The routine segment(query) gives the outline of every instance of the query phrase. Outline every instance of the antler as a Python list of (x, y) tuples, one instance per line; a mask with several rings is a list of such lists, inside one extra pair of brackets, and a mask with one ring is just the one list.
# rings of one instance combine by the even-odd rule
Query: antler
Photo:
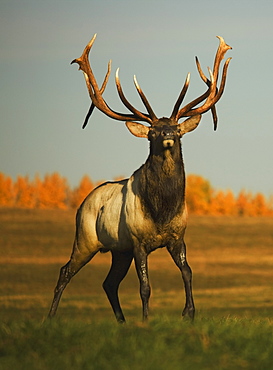
[(127, 114), (119, 113), (113, 110), (109, 107), (105, 101), (102, 96), (109, 78), (111, 70), (111, 60), (108, 64), (108, 69), (103, 83), (101, 88), (99, 89), (97, 82), (95, 78), (88, 59), (89, 53), (96, 38), (96, 33), (91, 41), (87, 45), (84, 50), (80, 58), (75, 59), (70, 63), (72, 64), (77, 62), (79, 66), (79, 70), (82, 70), (84, 75), (87, 87), (92, 103), (84, 123), (83, 128), (85, 127), (91, 114), (92, 114), (94, 107), (96, 107), (102, 112), (108, 116), (116, 120), (125, 121), (134, 121), (134, 120), (147, 122), (151, 125), (157, 118), (149, 104), (147, 99), (136, 81), (136, 77), (134, 80), (137, 90), (147, 110), (148, 114), (143, 113), (139, 111), (131, 105), (125, 97), (123, 93), (118, 75), (118, 69), (116, 75), (116, 84), (119, 96), (124, 105), (133, 113), (131, 114)]
[[(102, 95), (105, 89), (110, 75), (111, 69), (111, 61), (109, 61), (108, 65), (108, 69), (104, 80), (102, 86), (100, 90), (100, 92)], [(82, 127), (84, 129), (86, 126), (91, 115), (92, 114), (95, 107), (94, 103), (92, 102), (88, 112), (84, 121), (84, 123)], [(71, 64), (76, 61), (74, 59), (71, 63)]]
[[(108, 64), (108, 68), (101, 88), (99, 88), (88, 59), (90, 51), (96, 38), (96, 33), (91, 41), (86, 46), (80, 58), (74, 59), (71, 63), (78, 63), (79, 69), (83, 71), (87, 87), (92, 103), (84, 122), (83, 128), (85, 127), (95, 107), (108, 116), (116, 120), (125, 121), (142, 121), (146, 122), (152, 126), (158, 119), (151, 107), (147, 99), (134, 76), (134, 83), (141, 99), (148, 113), (143, 113), (130, 104), (123, 92), (118, 75), (119, 69), (117, 69), (115, 81), (119, 97), (124, 105), (132, 114), (118, 113), (110, 108), (103, 98), (102, 95), (106, 87), (111, 71), (111, 60)], [(227, 59), (223, 67), (222, 77), (219, 89), (217, 87), (220, 65), (228, 49), (233, 49), (227, 45), (222, 37), (218, 36), (220, 43), (214, 61), (213, 71), (208, 68), (210, 79), (206, 77), (201, 68), (198, 58), (196, 56), (196, 61), (197, 69), (201, 78), (208, 87), (207, 91), (180, 109), (182, 103), (188, 89), (190, 81), (190, 74), (188, 74), (183, 87), (173, 109), (170, 120), (178, 122), (179, 118), (200, 115), (210, 110), (212, 111), (215, 131), (217, 127), (217, 117), (215, 105), (221, 97), (224, 90), (226, 79), (228, 66), (231, 58)], [(203, 101), (203, 106), (195, 107)]]
[[(227, 50), (232, 49), (229, 45), (227, 45), (222, 37), (218, 36), (220, 42), (215, 58), (213, 72), (208, 68), (210, 80), (204, 75), (197, 57), (196, 58), (196, 63), (199, 74), (202, 80), (207, 84), (208, 88), (206, 92), (200, 96), (189, 103), (179, 110), (180, 105), (181, 105), (187, 91), (189, 84), (189, 73), (184, 85), (176, 103), (173, 110), (172, 114), (170, 118), (177, 121), (182, 117), (187, 117), (199, 114), (202, 114), (210, 110), (212, 111), (215, 131), (217, 127), (217, 117), (215, 105), (218, 102), (222, 95), (224, 90), (227, 73), (228, 66), (231, 59), (232, 58), (228, 58), (225, 63), (223, 69), (221, 83), (218, 91), (217, 84), (220, 64), (223, 59), (225, 54)], [(202, 106), (195, 108), (194, 107), (199, 104), (205, 100)]]

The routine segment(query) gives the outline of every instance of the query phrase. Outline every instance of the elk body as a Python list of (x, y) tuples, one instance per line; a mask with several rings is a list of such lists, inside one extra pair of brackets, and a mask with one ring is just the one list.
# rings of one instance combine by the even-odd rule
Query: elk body
[[(83, 72), (92, 103), (85, 121), (85, 126), (95, 106), (110, 118), (126, 122), (126, 126), (133, 135), (148, 139), (150, 143), (150, 152), (147, 160), (129, 179), (113, 182), (107, 182), (94, 189), (81, 204), (76, 217), (76, 234), (71, 257), (67, 264), (61, 268), (49, 316), (53, 317), (56, 312), (62, 293), (73, 276), (100, 251), (105, 252), (110, 251), (112, 255), (112, 264), (103, 286), (118, 322), (124, 322), (125, 320), (118, 298), (118, 289), (121, 282), (126, 275), (133, 259), (140, 284), (140, 293), (143, 310), (143, 319), (148, 318), (148, 305), (150, 293), (147, 258), (150, 253), (158, 248), (166, 247), (175, 263), (181, 272), (185, 289), (186, 301), (182, 315), (193, 319), (195, 310), (192, 292), (192, 273), (186, 258), (186, 248), (184, 237), (187, 221), (187, 213), (185, 199), (185, 178), (180, 139), (186, 133), (196, 129), (201, 119), (201, 115), (209, 110), (212, 111), (215, 130), (217, 125), (216, 104), (222, 95), (224, 89), (228, 65), (231, 58), (227, 59), (224, 65), (219, 89), (217, 85), (220, 64), (227, 50), (232, 48), (219, 36), (220, 44), (215, 57), (213, 71), (209, 70), (210, 79), (206, 78), (196, 57), (197, 68), (200, 76), (207, 86), (206, 92), (180, 109), (189, 85), (189, 73), (170, 117), (157, 118), (135, 78), (136, 87), (148, 113), (140, 112), (130, 104), (124, 95), (117, 72), (116, 77), (116, 84), (119, 97), (130, 112), (129, 114), (117, 113), (108, 106), (102, 96), (110, 74), (110, 63), (101, 89), (97, 84), (88, 60), (89, 52), (95, 39), (96, 34), (85, 49), (81, 57), (71, 63), (77, 63)], [(183, 123), (177, 122), (183, 117), (188, 117)], [(135, 121), (147, 122), (148, 126)]]

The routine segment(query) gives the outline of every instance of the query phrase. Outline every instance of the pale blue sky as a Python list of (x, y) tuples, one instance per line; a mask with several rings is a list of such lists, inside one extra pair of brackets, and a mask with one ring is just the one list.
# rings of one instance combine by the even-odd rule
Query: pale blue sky
[(105, 73), (109, 58), (113, 60), (113, 71), (104, 96), (113, 109), (125, 112), (115, 92), (114, 73), (116, 68), (120, 66), (120, 76), (123, 88), (131, 103), (142, 110), (142, 106), (133, 84), (133, 74), (137, 75), (140, 84), (158, 116), (169, 116), (188, 72), (191, 72), (191, 83), (187, 97), (188, 101), (200, 95), (206, 89), (196, 70), (194, 56), (198, 56), (204, 71), (208, 65), (212, 67), (218, 40), (215, 36), (220, 34), (233, 49), (226, 54), (232, 57), (225, 93), (217, 106), (219, 121), (218, 130), (214, 133), (210, 113), (205, 114), (197, 130), (184, 136), (182, 143), (186, 172), (199, 174), (208, 179), (215, 188), (232, 189), (236, 194), (241, 188), (254, 192), (262, 192), (268, 195), (273, 194), (273, 123), (271, 111), (273, 104), (273, 2), (266, 0), (201, 0), (197, 1), (169, 0), (144, 1), (130, 0), (79, 0), (75, 1), (45, 0), (0, 0), (0, 74), (1, 78), (0, 101), (0, 171), (15, 178), (18, 174), (34, 177), (37, 172), (40, 176), (57, 171), (68, 179), (71, 186), (76, 186), (84, 174), (88, 174), (93, 180), (108, 179), (121, 175), (128, 176), (144, 162), (148, 153), (148, 144), (146, 140), (133, 137), (122, 122), (114, 121), (96, 110), (85, 130), (80, 129), (90, 103), (83, 77), (75, 65), (70, 65), (71, 60), (80, 56), (85, 45), (96, 32), (98, 36), (91, 54), (93, 68), (100, 84)]

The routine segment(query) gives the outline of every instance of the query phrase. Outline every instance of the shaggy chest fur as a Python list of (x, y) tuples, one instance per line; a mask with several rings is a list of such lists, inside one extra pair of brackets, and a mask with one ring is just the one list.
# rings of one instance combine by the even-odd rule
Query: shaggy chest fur
[(181, 210), (184, 202), (185, 184), (184, 166), (183, 165), (182, 157), (175, 161), (169, 152), (165, 151), (164, 156), (151, 156), (147, 161), (143, 167), (140, 179), (140, 185), (139, 192), (141, 199), (141, 201), (145, 214), (150, 217), (159, 227), (169, 223)]

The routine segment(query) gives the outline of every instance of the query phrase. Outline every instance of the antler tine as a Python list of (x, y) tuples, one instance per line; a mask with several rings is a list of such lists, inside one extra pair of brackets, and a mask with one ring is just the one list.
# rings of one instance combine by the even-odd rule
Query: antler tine
[(152, 109), (146, 97), (137, 81), (135, 74), (134, 76), (134, 83), (141, 99), (146, 108), (149, 115), (152, 119), (154, 121), (158, 119)]
[(197, 55), (195, 58), (197, 69), (202, 80), (209, 86), (210, 86), (210, 80), (208, 79), (207, 78), (203, 72), (198, 58)]
[[(213, 75), (216, 81), (217, 81), (219, 72), (219, 68), (220, 64), (223, 59), (226, 52), (230, 49), (232, 49), (230, 46), (225, 43), (224, 39), (220, 36), (216, 36), (220, 41), (220, 43), (215, 57), (213, 71)], [(199, 63), (198, 57), (195, 57), (196, 61), (197, 68), (200, 76), (203, 81), (209, 86), (210, 82), (210, 80), (206, 77), (201, 68), (200, 61)]]
[(215, 105), (222, 95), (224, 90), (227, 73), (228, 64), (232, 58), (230, 56), (225, 63), (223, 70), (221, 85), (220, 86), (219, 91), (217, 91), (217, 93), (215, 97), (215, 101), (214, 105), (212, 105), (211, 109), (214, 125), (214, 132), (215, 130), (216, 132), (218, 119)]
[(115, 78), (117, 90), (120, 98), (124, 105), (134, 114), (138, 116), (143, 118), (143, 120), (149, 120), (152, 125), (152, 118), (151, 121), (149, 116), (139, 111), (134, 107), (130, 104), (130, 103), (126, 98), (123, 92), (120, 81), (119, 76), (119, 67), (116, 71), (116, 75)]
[(189, 110), (193, 107), (201, 102), (208, 97), (210, 91), (211, 81), (206, 77), (201, 68), (199, 61), (197, 57), (195, 57), (197, 68), (197, 69), (202, 80), (207, 84), (208, 88), (208, 90), (203, 94), (188, 104), (178, 112), (180, 105), (181, 105), (186, 93), (189, 86), (189, 73), (188, 75), (185, 83), (183, 87), (180, 95), (176, 103), (172, 113), (171, 118), (172, 118), (178, 121), (182, 116), (177, 116), (183, 111)]
[[(195, 57), (196, 61), (197, 69), (202, 80), (206, 83), (209, 88), (210, 85), (210, 80), (208, 79), (207, 78), (203, 72), (197, 56)], [(214, 125), (214, 132), (217, 128), (217, 125), (218, 119), (215, 105), (211, 107), (211, 111)], [(216, 87), (216, 94), (217, 92), (218, 91)]]
[[(80, 58), (77, 58), (72, 61), (71, 64), (78, 63), (80, 71), (81, 69), (84, 75), (89, 93), (93, 103), (94, 94), (90, 84), (92, 81), (92, 86), (94, 90), (95, 91), (99, 91), (98, 86), (91, 69), (88, 59), (89, 54), (97, 35), (98, 34), (94, 34), (93, 38), (90, 41), (86, 46)], [(111, 65), (111, 61), (109, 61), (108, 65), (109, 67), (109, 62)], [(89, 79), (91, 80), (89, 84)], [(109, 73), (110, 75), (110, 70)]]
[(188, 89), (190, 81), (190, 73), (188, 73), (184, 84), (180, 94), (177, 100), (173, 109), (173, 111), (170, 118), (171, 120), (176, 118), (176, 116), (180, 106), (182, 103)]
[[(106, 75), (103, 82), (100, 90), (100, 94), (104, 94), (103, 93), (105, 89), (110, 75), (111, 69), (111, 59), (108, 63), (108, 67)], [(89, 119), (92, 114), (95, 107), (94, 103), (92, 102), (88, 112), (85, 118), (82, 128), (83, 129), (85, 128), (87, 124)]]
[[(203, 114), (209, 110), (218, 102), (222, 95), (224, 90), (226, 79), (227, 74), (227, 70), (229, 63), (232, 58), (228, 58), (225, 63), (223, 69), (221, 84), (219, 89), (216, 93), (216, 81), (211, 70), (209, 69), (210, 76), (212, 80), (209, 88), (205, 94), (196, 99), (180, 110), (178, 119), (182, 117), (187, 117), (192, 116), (198, 114)], [(194, 106), (198, 104), (207, 97), (207, 99), (204, 104), (200, 107), (194, 109), (190, 109)], [(214, 110), (214, 114), (216, 113)]]
[(83, 72), (87, 87), (92, 103), (85, 120), (84, 127), (85, 127), (89, 118), (93, 111), (94, 107), (96, 107), (102, 112), (108, 116), (116, 120), (125, 121), (131, 121), (136, 120), (148, 122), (150, 125), (153, 118), (135, 110), (135, 114), (127, 114), (119, 113), (113, 110), (109, 107), (105, 101), (102, 96), (108, 81), (110, 75), (111, 67), (111, 60), (108, 64), (108, 70), (104, 79), (101, 89), (99, 89), (97, 82), (95, 78), (88, 59), (89, 54), (94, 42), (96, 38), (96, 33), (91, 40), (87, 45), (84, 50), (80, 58), (74, 59), (70, 64), (76, 63), (79, 65), (79, 69)]
[(232, 47), (225, 43), (224, 39), (220, 36), (216, 36), (220, 41), (220, 42), (215, 58), (213, 70), (214, 77), (216, 80), (216, 82), (218, 78), (219, 68), (221, 62), (224, 58), (225, 54), (228, 50), (232, 49)]
[[(181, 117), (187, 117), (195, 115), (204, 113), (211, 109), (213, 118), (214, 126), (215, 130), (217, 126), (217, 117), (215, 105), (221, 97), (223, 93), (225, 85), (227, 70), (231, 58), (227, 59), (224, 65), (220, 87), (218, 92), (217, 85), (220, 64), (227, 50), (232, 48), (228, 45), (227, 45), (222, 37), (218, 36), (220, 43), (215, 57), (213, 73), (209, 68), (210, 80), (206, 77), (201, 68), (198, 58), (196, 56), (196, 63), (198, 72), (201, 78), (208, 86), (208, 90), (203, 94), (189, 103), (181, 109), (180, 109), (176, 115), (177, 122)], [(198, 108), (192, 109), (204, 100), (205, 100), (204, 104)]]

